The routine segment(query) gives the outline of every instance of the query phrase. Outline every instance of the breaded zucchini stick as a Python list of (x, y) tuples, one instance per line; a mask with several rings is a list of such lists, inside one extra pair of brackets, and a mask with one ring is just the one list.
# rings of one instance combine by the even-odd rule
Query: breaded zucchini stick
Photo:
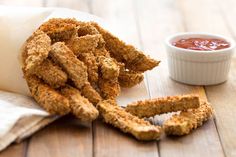
[(132, 45), (128, 45), (107, 31), (105, 30), (96, 23), (91, 23), (102, 35), (106, 43), (105, 45), (107, 49), (111, 54), (111, 56), (115, 58), (116, 60), (120, 62), (124, 62), (126, 64), (126, 68), (130, 69), (131, 70), (143, 72), (147, 70), (150, 70), (159, 64), (159, 61), (157, 61), (143, 54), (143, 52), (139, 51), (134, 47)]
[(101, 36), (100, 34), (95, 34), (97, 35), (88, 35), (77, 37), (73, 37), (69, 40), (66, 43), (66, 44), (68, 47), (69, 48), (73, 51), (76, 56), (78, 56), (82, 53), (91, 53), (95, 50), (98, 45), (100, 39), (98, 39), (102, 37)]
[(65, 71), (68, 75), (69, 78), (74, 82), (75, 86), (79, 89), (81, 89), (88, 80), (87, 68), (82, 61), (79, 60), (73, 53), (64, 43), (65, 42), (58, 42), (54, 44), (53, 43), (50, 53), (50, 55), (55, 62), (57, 62)]
[(105, 79), (117, 79), (119, 75), (120, 68), (119, 66), (113, 58), (101, 56), (98, 60), (99, 60), (100, 69), (102, 78)]
[(114, 126), (118, 128), (125, 133), (127, 133), (131, 134), (136, 138), (139, 140), (155, 140), (159, 138), (161, 134), (161, 128), (158, 126), (151, 125), (149, 122), (134, 116), (127, 112), (123, 109), (117, 105), (114, 105), (114, 101), (112, 100), (104, 100), (100, 102), (99, 102), (97, 106), (98, 109), (105, 122)]
[(109, 52), (104, 48), (106, 47), (102, 47), (100, 48), (96, 48), (94, 52), (93, 51), (94, 56), (99, 57), (101, 56), (110, 57), (110, 56)]
[(121, 87), (130, 88), (142, 82), (144, 78), (143, 74), (138, 72), (130, 71), (122, 70), (124, 71), (120, 71), (118, 79), (119, 83)]
[(100, 69), (101, 78), (100, 76), (99, 80), (98, 85), (100, 89), (102, 97), (106, 99), (113, 99), (117, 97), (119, 95), (120, 91), (120, 86), (118, 80), (119, 72), (120, 68), (116, 61), (109, 57), (99, 56), (101, 57), (98, 57)]
[(43, 60), (47, 58), (50, 50), (51, 48), (51, 39), (44, 32), (40, 31), (35, 31), (32, 36), (28, 39), (24, 45), (23, 51), (22, 54), (22, 59), (24, 63), (23, 63), (25, 67), (24, 68), (27, 72), (32, 73), (34, 70), (36, 66), (40, 65), (43, 61)]
[(175, 135), (179, 136), (188, 134), (194, 129), (195, 129), (203, 124), (203, 122), (204, 122), (211, 118), (213, 113), (213, 110), (210, 104), (206, 102), (201, 102), (201, 104), (199, 108), (195, 109), (188, 109), (190, 110), (180, 112), (180, 114), (173, 115), (169, 120), (165, 121), (163, 126), (164, 126), (165, 133), (168, 135)]
[(95, 105), (100, 101), (102, 100), (102, 99), (98, 92), (91, 86), (89, 82), (84, 83), (86, 84), (81, 88), (81, 94), (85, 97), (92, 103)]
[(48, 84), (54, 88), (58, 88), (59, 87), (64, 86), (67, 80), (67, 74), (58, 66), (54, 64), (53, 63), (51, 60), (47, 59), (45, 59), (41, 64), (34, 69), (33, 74), (34, 74), (43, 80), (44, 80), (44, 82)]
[(94, 53), (82, 53), (84, 54), (80, 54), (78, 57), (87, 67), (88, 79), (90, 83), (94, 86), (97, 85), (98, 81), (98, 64), (96, 58), (93, 54)]
[(75, 116), (83, 121), (91, 121), (95, 120), (98, 116), (98, 111), (93, 105), (93, 104), (88, 101), (89, 100), (82, 96), (81, 96), (80, 92), (76, 89), (70, 86), (67, 86), (61, 89), (62, 94), (68, 98), (70, 103), (71, 111)]
[(46, 33), (51, 38), (53, 42), (61, 41), (65, 41), (70, 39), (75, 33), (76, 35), (79, 28), (78, 27), (78, 22), (74, 19), (67, 19), (57, 18), (53, 18), (44, 23), (39, 27), (39, 31), (40, 30)]
[(153, 99), (141, 101), (138, 101), (127, 105), (126, 110), (128, 112), (139, 117), (151, 117), (160, 114), (171, 112), (181, 111), (186, 110), (190, 108), (198, 108), (200, 104), (200, 101), (198, 96), (192, 95), (184, 95), (182, 96), (171, 96), (160, 98)]
[(105, 42), (102, 36), (94, 26), (89, 22), (85, 22), (77, 21), (77, 27), (79, 28), (77, 34), (80, 37), (88, 35), (95, 35), (94, 37), (98, 39), (99, 39), (98, 44), (98, 46), (96, 47), (100, 48), (105, 46)]
[(99, 80), (99, 84), (98, 85), (101, 91), (101, 94), (104, 99), (113, 99), (117, 97), (120, 93), (120, 86), (118, 80), (119, 79), (113, 79), (115, 80), (110, 79), (110, 80), (100, 78)]
[(55, 114), (64, 115), (70, 112), (70, 109), (69, 100), (58, 92), (52, 88), (45, 84), (39, 79), (35, 76), (31, 75), (26, 75), (25, 73), (25, 78), (26, 80), (32, 96), (41, 107), (51, 114)]
[(90, 23), (88, 22), (79, 22), (78, 25), (79, 27), (78, 32), (78, 36), (92, 35), (99, 34), (98, 30)]

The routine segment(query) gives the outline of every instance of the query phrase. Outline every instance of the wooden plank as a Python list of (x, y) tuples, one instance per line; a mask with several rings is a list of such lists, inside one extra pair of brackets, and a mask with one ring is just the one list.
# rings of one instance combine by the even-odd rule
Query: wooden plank
[[(221, 140), (225, 153), (227, 157), (232, 157), (236, 156), (236, 128), (234, 127), (236, 123), (236, 115), (235, 117), (236, 109), (236, 98), (235, 100), (236, 82), (235, 80), (236, 76), (236, 59), (234, 55), (232, 63), (228, 81), (225, 83), (215, 86), (211, 86), (205, 87), (210, 102), (214, 105), (215, 111), (216, 120), (217, 127)], [(192, 3), (196, 8), (201, 5), (201, 14), (200, 13), (201, 18), (196, 18), (196, 15), (190, 17), (196, 20), (191, 20), (192, 25), (196, 27), (188, 26), (188, 28), (194, 31), (201, 30), (214, 33), (225, 35), (236, 39), (236, 27), (235, 29), (236, 21), (235, 23), (236, 10), (235, 9), (236, 1), (232, 0), (223, 1), (219, 0), (218, 1), (208, 0), (204, 0), (198, 1), (198, 4)], [(189, 7), (191, 8), (186, 9), (186, 15), (192, 14), (193, 15), (195, 11), (198, 11), (193, 7)], [(207, 25), (202, 25), (202, 23), (207, 23)], [(190, 19), (189, 15), (187, 18)], [(201, 15), (205, 15), (206, 16), (201, 16)]]
[(35, 134), (30, 140), (28, 148), (28, 152), (27, 157), (63, 157), (61, 156), (70, 157), (92, 157), (92, 148), (93, 144), (92, 139), (92, 128), (90, 124), (87, 126), (82, 125), (78, 122), (76, 118), (67, 116), (61, 119)]
[[(166, 56), (163, 42), (165, 38), (169, 35), (174, 33), (179, 32), (185, 31), (185, 26), (184, 19), (181, 14), (182, 10), (179, 9), (178, 2), (181, 1), (169, 0), (162, 0), (158, 1), (154, 0), (149, 0), (148, 3), (144, 1), (139, 0), (136, 7), (142, 40), (144, 50), (157, 59), (161, 59), (162, 61), (160, 66), (154, 70), (148, 73), (148, 80), (151, 97), (155, 97), (167, 95), (174, 95), (186, 93), (196, 93), (200, 95), (204, 100), (205, 96), (204, 89), (201, 87), (184, 85), (171, 80), (168, 75), (167, 71), (168, 71), (167, 67)], [(163, 138), (159, 143), (160, 152), (160, 156), (165, 157), (172, 156), (170, 157), (197, 156), (217, 156), (219, 157), (224, 156), (216, 128), (212, 119), (210, 121), (200, 128), (194, 131), (190, 135), (178, 138)], [(190, 2), (188, 6), (190, 5), (196, 7)]]
[[(94, 157), (101, 157), (110, 156), (114, 157), (129, 156), (143, 157), (141, 156), (158, 157), (158, 151), (157, 146), (155, 142), (149, 142), (145, 143), (137, 141), (132, 137), (123, 133), (116, 129), (99, 121), (94, 124)], [(117, 1), (103, 0), (96, 0), (98, 1), (93, 1), (92, 6), (92, 13), (104, 19), (117, 35), (126, 41), (139, 47), (139, 33), (136, 25), (136, 21), (134, 13), (134, 8), (132, 1), (121, 0)]]
[(26, 152), (27, 148), (27, 141), (24, 141), (24, 142), (17, 144), (11, 144), (8, 148), (7, 147), (4, 151), (0, 152), (0, 157), (25, 157)]
[(94, 156), (97, 157), (105, 157), (109, 156), (116, 157), (130, 156), (141, 157), (145, 156), (152, 157), (156, 157), (158, 156), (155, 142), (142, 142), (137, 140), (129, 135), (126, 134), (121, 132), (117, 129), (111, 126), (104, 123), (101, 120), (97, 120), (94, 125), (95, 126), (94, 135)]

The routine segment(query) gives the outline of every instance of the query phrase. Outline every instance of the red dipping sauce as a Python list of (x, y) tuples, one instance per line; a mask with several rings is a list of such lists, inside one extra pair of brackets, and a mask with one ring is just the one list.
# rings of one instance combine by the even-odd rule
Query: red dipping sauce
[(207, 51), (218, 50), (230, 47), (230, 45), (227, 41), (220, 39), (216, 39), (198, 38), (189, 38), (187, 39), (181, 39), (177, 41), (172, 43), (172, 45), (173, 45), (180, 48), (188, 49), (192, 50)]

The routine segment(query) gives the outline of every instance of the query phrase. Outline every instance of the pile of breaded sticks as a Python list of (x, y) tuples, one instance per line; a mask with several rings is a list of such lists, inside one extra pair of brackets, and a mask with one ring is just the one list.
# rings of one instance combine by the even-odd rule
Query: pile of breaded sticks
[[(103, 120), (124, 132), (131, 134), (139, 140), (154, 140), (159, 138), (163, 130), (169, 135), (183, 135), (187, 134), (192, 130), (202, 125), (202, 123), (210, 118), (212, 114), (212, 107), (206, 102), (201, 102), (198, 96), (191, 95), (173, 96), (140, 101), (128, 104), (126, 108), (120, 107), (115, 100), (120, 92), (120, 87), (130, 88), (140, 83), (143, 79), (143, 72), (150, 70), (157, 66), (159, 62), (145, 55), (131, 45), (126, 44), (94, 22), (83, 22), (72, 19), (68, 19), (54, 18), (42, 24), (27, 40), (23, 46), (22, 53), (22, 69), (32, 96), (42, 108), (52, 114), (61, 115), (65, 115), (71, 113), (82, 121), (90, 122), (96, 119), (99, 114)], [(163, 126), (153, 125), (143, 117), (151, 117), (160, 114), (181, 111), (164, 122)]]

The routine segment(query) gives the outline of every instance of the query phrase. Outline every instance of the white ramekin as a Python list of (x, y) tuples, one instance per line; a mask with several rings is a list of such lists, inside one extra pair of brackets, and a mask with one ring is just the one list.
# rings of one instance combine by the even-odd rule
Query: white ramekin
[[(185, 33), (179, 33), (171, 36), (166, 39), (165, 42), (167, 53), (168, 64), (170, 77), (175, 80), (184, 83), (194, 85), (212, 85), (221, 83), (227, 80), (228, 73), (230, 68), (231, 59), (233, 54), (233, 50), (235, 46), (235, 42), (232, 39), (217, 35), (206, 33), (189, 32)], [(225, 49), (210, 51), (202, 51), (185, 49), (176, 47), (172, 45), (172, 42), (176, 41), (180, 39), (186, 39), (188, 38), (210, 38), (221, 39), (225, 40), (230, 43), (230, 47)]]

